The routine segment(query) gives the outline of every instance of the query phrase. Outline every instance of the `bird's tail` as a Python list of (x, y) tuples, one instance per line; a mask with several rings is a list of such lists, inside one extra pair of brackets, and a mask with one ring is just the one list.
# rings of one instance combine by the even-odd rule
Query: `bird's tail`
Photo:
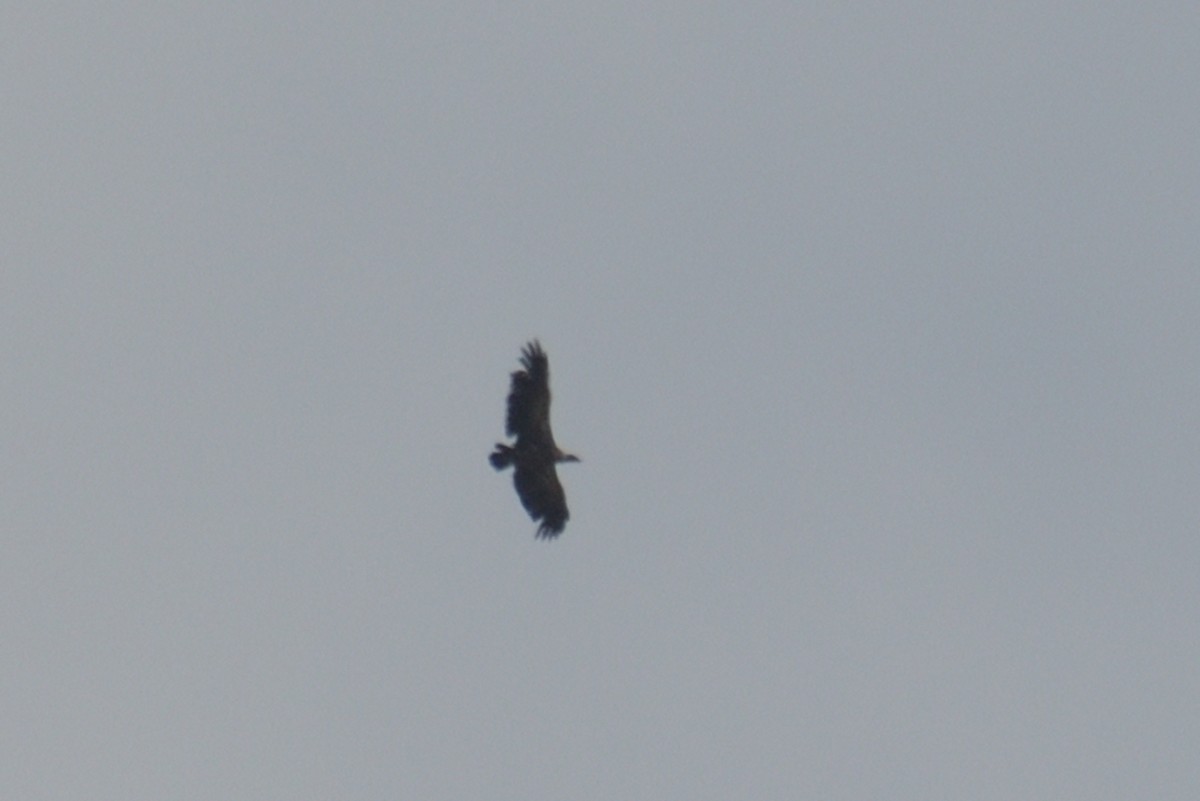
[(501, 470), (512, 464), (514, 457), (514, 453), (512, 448), (506, 445), (497, 443), (495, 451), (490, 454), (489, 459), (492, 466), (497, 470)]

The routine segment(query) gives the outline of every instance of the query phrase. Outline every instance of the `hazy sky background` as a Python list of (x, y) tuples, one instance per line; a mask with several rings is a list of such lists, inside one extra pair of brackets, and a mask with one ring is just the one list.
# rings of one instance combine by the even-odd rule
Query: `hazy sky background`
[[(31, 3), (0, 11), (0, 195), (3, 556), (0, 571), (0, 784), (11, 799), (957, 799), (1188, 799), (1200, 797), (1200, 102), (1200, 11), (1193, 2), (1101, 3)], [(585, 461), (561, 469), (573, 517), (562, 539), (544, 543), (486, 456), (503, 429), (503, 401), (521, 344), (537, 335), (551, 356), (557, 439)]]

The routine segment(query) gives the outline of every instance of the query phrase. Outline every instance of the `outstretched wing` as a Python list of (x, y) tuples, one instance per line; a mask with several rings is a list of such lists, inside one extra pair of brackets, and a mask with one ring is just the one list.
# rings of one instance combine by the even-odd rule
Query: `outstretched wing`
[(564, 530), (569, 515), (564, 491), (558, 479), (553, 461), (534, 467), (517, 465), (514, 475), (514, 485), (522, 504), (534, 521), (541, 521), (536, 536), (542, 538), (554, 538)]
[(534, 340), (526, 345), (522, 351), (521, 362), (524, 369), (511, 373), (511, 389), (507, 400), (508, 406), (506, 424), (506, 430), (509, 435), (541, 447), (552, 448), (554, 442), (550, 424), (550, 400), (548, 360), (538, 341)]

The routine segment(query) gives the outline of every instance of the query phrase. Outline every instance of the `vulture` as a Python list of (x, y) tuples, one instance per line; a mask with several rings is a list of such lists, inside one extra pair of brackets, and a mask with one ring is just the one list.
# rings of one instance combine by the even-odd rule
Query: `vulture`
[(497, 443), (489, 458), (491, 465), (498, 471), (510, 466), (514, 467), (514, 486), (522, 504), (533, 520), (540, 523), (536, 533), (537, 538), (553, 538), (562, 533), (569, 517), (564, 490), (558, 478), (555, 465), (561, 462), (580, 462), (576, 456), (561, 451), (555, 443), (550, 424), (550, 401), (548, 358), (536, 339), (523, 348), (520, 360), (523, 369), (512, 372), (510, 390), (507, 400), (506, 433), (517, 440), (511, 445)]

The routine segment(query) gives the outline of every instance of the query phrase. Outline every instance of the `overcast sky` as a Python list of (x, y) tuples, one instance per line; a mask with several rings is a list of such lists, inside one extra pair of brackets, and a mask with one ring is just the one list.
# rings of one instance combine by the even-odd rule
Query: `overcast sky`
[[(0, 14), (0, 346), (3, 350), (0, 462), (0, 788), (11, 799), (862, 799), (1183, 799), (1200, 797), (1200, 102), (1200, 11), (1189, 2), (831, 3), (239, 3), (13, 3)], [(538, 336), (551, 357), (556, 438), (585, 461), (560, 468), (573, 517), (560, 540), (538, 542), (510, 482), (487, 465), (521, 344)]]

